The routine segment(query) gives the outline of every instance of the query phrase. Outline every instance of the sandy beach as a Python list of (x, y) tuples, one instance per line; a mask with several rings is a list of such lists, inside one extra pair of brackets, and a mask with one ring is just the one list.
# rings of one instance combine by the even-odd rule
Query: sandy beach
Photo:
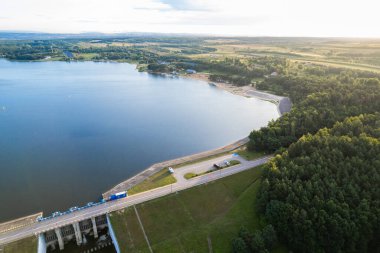
[(199, 73), (194, 74), (189, 74), (181, 75), (181, 77), (198, 80), (204, 81), (206, 83), (212, 83), (217, 87), (224, 90), (236, 95), (247, 97), (252, 97), (272, 102), (276, 104), (280, 116), (287, 112), (289, 112), (291, 108), (291, 102), (289, 98), (276, 95), (263, 91), (257, 91), (254, 87), (250, 86), (235, 86), (231, 84), (209, 81), (209, 74)]
[(212, 83), (216, 85), (215, 86), (219, 88), (229, 92), (233, 94), (247, 97), (251, 97), (245, 93), (247, 93), (247, 91), (256, 90), (252, 87), (248, 86), (244, 86), (240, 87), (225, 83), (210, 81), (209, 79), (209, 75), (207, 74), (201, 73), (198, 73), (194, 74), (186, 74), (181, 76), (185, 78), (200, 80), (208, 83)]

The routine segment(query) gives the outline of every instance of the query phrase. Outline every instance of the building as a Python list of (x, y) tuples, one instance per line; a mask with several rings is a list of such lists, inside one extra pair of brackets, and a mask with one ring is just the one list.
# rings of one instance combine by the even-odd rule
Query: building
[(270, 75), (270, 77), (277, 77), (278, 75), (278, 73), (276, 72), (272, 72)]
[(191, 69), (187, 69), (186, 72), (188, 74), (193, 74), (197, 73), (195, 70)]

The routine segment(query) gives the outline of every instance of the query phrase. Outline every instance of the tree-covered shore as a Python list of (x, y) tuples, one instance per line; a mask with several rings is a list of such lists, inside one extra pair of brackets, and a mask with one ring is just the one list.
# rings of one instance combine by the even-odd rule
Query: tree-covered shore
[(191, 37), (141, 38), (128, 38), (19, 40), (0, 41), (0, 56), (10, 60), (44, 61), (49, 60), (76, 61), (88, 60), (95, 61), (115, 61), (136, 63), (140, 71), (167, 73), (185, 73), (188, 69), (207, 74), (211, 81), (222, 82), (237, 86), (250, 86), (279, 95), (290, 97), (293, 104), (291, 111), (261, 129), (250, 132), (249, 150), (276, 154), (274, 160), (266, 166), (257, 203), (257, 207), (267, 223), (261, 230), (249, 231), (243, 228), (232, 244), (235, 252), (268, 252), (278, 241), (294, 252), (378, 252), (380, 248), (379, 242), (380, 192), (380, 75), (378, 70), (380, 65), (380, 42), (364, 42), (356, 47), (356, 42), (344, 41), (334, 42), (334, 46), (326, 39), (236, 38), (207, 38)]

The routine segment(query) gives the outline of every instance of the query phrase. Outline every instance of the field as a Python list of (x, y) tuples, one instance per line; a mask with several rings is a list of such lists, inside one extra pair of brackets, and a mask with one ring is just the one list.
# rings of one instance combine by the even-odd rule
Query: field
[(253, 39), (230, 41), (208, 40), (206, 44), (208, 46), (218, 48), (214, 54), (218, 54), (227, 56), (238, 55), (253, 56), (262, 55), (281, 56), (290, 58), (321, 61), (329, 61), (337, 63), (348, 63), (354, 66), (359, 66), (363, 65), (376, 67), (380, 67), (380, 62), (379, 58), (380, 52), (380, 44), (379, 40), (360, 40), (338, 39), (334, 40), (318, 38), (313, 39), (311, 38), (277, 39), (260, 40), (260, 38)]
[(187, 179), (190, 179), (199, 176), (204, 175), (209, 173), (214, 172), (218, 170), (222, 170), (227, 168), (233, 166), (240, 164), (241, 162), (237, 160), (231, 160), (228, 165), (225, 165), (221, 167), (217, 168), (215, 168), (215, 167), (211, 169), (197, 174), (192, 172), (188, 173), (187, 173), (183, 176)]
[(245, 148), (237, 152), (237, 154), (247, 160), (254, 160), (259, 158), (265, 156), (265, 154), (264, 152), (260, 152), (250, 151)]
[[(376, 39), (315, 38), (273, 38), (253, 37), (249, 38), (239, 37), (234, 38), (212, 37), (194, 37), (158, 38), (128, 36), (120, 38), (90, 38), (74, 40), (66, 39), (44, 40), (38, 41), (39, 50), (31, 50), (35, 42), (26, 40), (14, 41), (1, 41), (0, 46), (0, 55), (11, 60), (27, 60), (38, 61), (42, 60), (85, 61), (93, 60), (100, 61), (130, 62), (137, 64), (140, 69), (169, 73), (174, 70), (180, 73), (188, 68), (196, 67), (197, 72), (215, 74), (227, 74), (223, 68), (216, 68), (203, 63), (218, 62), (224, 61), (226, 58), (239, 59), (245, 64), (254, 59), (260, 59), (248, 67), (259, 69), (265, 68), (267, 73), (251, 76), (251, 81), (257, 81), (272, 73), (274, 65), (270, 66), (261, 60), (267, 57), (286, 59), (296, 67), (297, 72), (299, 64), (307, 66), (311, 64), (337, 68), (354, 69), (380, 73), (380, 40)], [(64, 51), (73, 52), (73, 58), (64, 57)], [(285, 68), (290, 68), (289, 63)]]
[(0, 252), (3, 253), (36, 253), (37, 251), (37, 245), (38, 241), (37, 237), (30, 237), (28, 238), (27, 238), (5, 245), (3, 249), (2, 249), (0, 245)]
[[(231, 252), (231, 241), (236, 235), (241, 226), (245, 226), (252, 231), (264, 225), (264, 221), (260, 220), (255, 210), (256, 195), (260, 183), (259, 179), (262, 171), (262, 167), (257, 167), (250, 170), (216, 181), (212, 183), (194, 188), (141, 204), (136, 206), (144, 228), (151, 246), (154, 252), (209, 252), (209, 247), (215, 252)], [(122, 252), (149, 252), (148, 246), (138, 221), (133, 207), (111, 214), (111, 221), (117, 236)]]
[(148, 178), (147, 179), (128, 190), (128, 194), (132, 195), (133, 194), (139, 193), (145, 191), (171, 184), (176, 182), (176, 180), (172, 174), (170, 174), (167, 168), (162, 169), (162, 170)]

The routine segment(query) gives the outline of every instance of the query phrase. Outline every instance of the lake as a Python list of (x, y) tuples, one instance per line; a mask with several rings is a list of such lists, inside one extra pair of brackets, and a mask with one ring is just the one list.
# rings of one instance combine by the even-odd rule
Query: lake
[(234, 95), (200, 81), (182, 78), (170, 78), (137, 72), (134, 65), (125, 63), (67, 62), (12, 62), (0, 59), (0, 197), (1, 201), (0, 220), (2, 221), (42, 211), (47, 215), (56, 210), (65, 210), (72, 206), (84, 204), (98, 199), (102, 193), (116, 184), (141, 171), (153, 163), (199, 152), (225, 145), (247, 136), (252, 129), (258, 129), (279, 116), (275, 105), (269, 102)]

